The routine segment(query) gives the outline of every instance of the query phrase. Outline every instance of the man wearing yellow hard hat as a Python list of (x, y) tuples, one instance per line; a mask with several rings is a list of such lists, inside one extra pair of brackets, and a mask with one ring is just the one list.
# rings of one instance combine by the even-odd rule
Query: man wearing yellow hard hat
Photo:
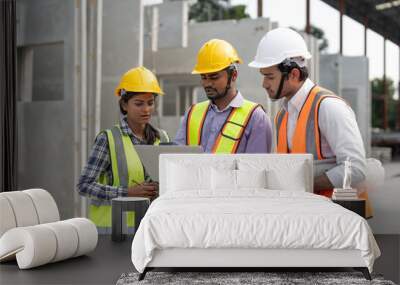
[[(155, 198), (158, 193), (158, 182), (151, 182), (135, 150), (134, 145), (141, 144), (156, 145), (162, 142), (170, 142), (165, 131), (155, 128), (149, 123), (155, 107), (155, 100), (158, 95), (164, 95), (154, 74), (144, 67), (137, 67), (126, 72), (122, 77), (118, 86), (115, 91), (115, 95), (119, 98), (120, 118), (119, 124), (100, 132), (97, 136), (86, 166), (83, 170), (76, 189), (80, 194), (90, 198), (89, 217), (96, 225), (100, 234), (111, 234), (111, 199), (122, 196)], [(127, 220), (128, 231), (134, 224), (132, 213), (129, 213)]]
[(209, 100), (195, 104), (186, 112), (181, 126), (174, 141), (179, 144), (194, 145), (202, 145), (204, 152), (217, 153), (270, 153), (272, 136), (271, 122), (260, 105), (245, 99), (235, 86), (238, 75), (237, 65), (242, 62), (233, 46), (224, 40), (212, 39), (204, 44), (198, 52), (197, 62), (191, 74), (201, 74), (201, 83)]

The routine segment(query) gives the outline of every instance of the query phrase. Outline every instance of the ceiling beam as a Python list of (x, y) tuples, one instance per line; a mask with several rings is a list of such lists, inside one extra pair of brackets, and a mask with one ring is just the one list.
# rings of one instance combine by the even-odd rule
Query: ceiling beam
[[(370, 0), (359, 0), (357, 1), (346, 1), (346, 9), (345, 14), (362, 25), (364, 25), (365, 15), (368, 15), (368, 28), (383, 36), (386, 35), (388, 39), (400, 47), (400, 21), (396, 12), (391, 17), (390, 13), (392, 9), (379, 11), (375, 9), (375, 4), (380, 4), (376, 1)], [(338, 0), (321, 0), (338, 11), (340, 9)], [(397, 9), (398, 7), (394, 7)]]

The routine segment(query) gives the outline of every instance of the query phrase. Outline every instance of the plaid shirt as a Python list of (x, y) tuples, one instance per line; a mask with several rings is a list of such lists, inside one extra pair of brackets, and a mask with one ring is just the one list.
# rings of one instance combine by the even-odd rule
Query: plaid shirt
[[(96, 138), (95, 142), (88, 160), (87, 164), (83, 170), (77, 185), (77, 191), (82, 195), (93, 199), (110, 200), (117, 197), (126, 196), (128, 191), (127, 187), (119, 186), (116, 187), (97, 183), (101, 173), (104, 173), (111, 183), (113, 179), (109, 147), (107, 136), (105, 132), (101, 132)], [(121, 115), (120, 121), (120, 125), (122, 132), (129, 135), (134, 145), (143, 144), (147, 144), (147, 142), (142, 140), (136, 136), (129, 127), (128, 125), (126, 116)], [(149, 180), (149, 176), (145, 170), (145, 180)]]

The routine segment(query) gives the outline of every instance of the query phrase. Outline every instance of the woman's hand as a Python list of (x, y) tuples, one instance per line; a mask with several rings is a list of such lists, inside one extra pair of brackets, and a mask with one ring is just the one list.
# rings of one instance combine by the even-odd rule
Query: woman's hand
[(151, 200), (157, 197), (158, 195), (158, 182), (145, 182), (128, 188), (128, 196), (131, 197), (141, 197), (150, 198)]

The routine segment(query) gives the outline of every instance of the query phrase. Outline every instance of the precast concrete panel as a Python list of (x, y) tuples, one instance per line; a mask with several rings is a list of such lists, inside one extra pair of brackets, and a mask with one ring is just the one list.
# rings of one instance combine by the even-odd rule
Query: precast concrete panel
[(370, 154), (371, 148), (371, 100), (369, 78), (368, 59), (362, 56), (358, 57), (342, 56), (338, 54), (332, 54), (328, 55), (320, 55), (320, 84), (321, 86), (330, 90), (339, 96), (343, 97), (349, 104), (355, 113), (357, 121), (363, 140), (367, 156)]
[(143, 64), (143, 8), (141, 0), (118, 0), (117, 2), (113, 1), (103, 1), (103, 8), (102, 61), (101, 122), (101, 129), (108, 128), (118, 122), (119, 114), (118, 101), (118, 97), (114, 96), (114, 91), (118, 84), (122, 75), (130, 69)]
[(21, 80), (21, 76), (17, 80), (19, 90), (33, 90), (33, 95), (25, 97), (25, 93), (21, 94), (17, 107), (18, 133), (18, 185), (19, 189), (36, 188), (43, 188), (49, 191), (55, 199), (63, 219), (74, 217), (74, 149), (75, 145), (74, 136), (74, 118), (76, 110), (73, 105), (73, 74), (74, 42), (73, 25), (75, 1), (38, 0), (34, 1), (24, 0), (17, 0), (17, 45), (20, 56), (26, 49), (32, 55), (17, 59), (31, 62), (18, 65), (28, 69), (21, 72), (31, 80)]
[(70, 14), (73, 10), (75, 1), (40, 0), (30, 1), (32, 0), (17, 0), (17, 38), (19, 46), (63, 41), (66, 35), (66, 32), (72, 24), (73, 19)]
[(20, 130), (19, 142), (20, 146), (19, 169), (19, 173), (18, 185), (19, 189), (38, 188), (42, 188), (48, 190), (54, 198), (58, 206), (62, 218), (70, 218), (74, 217), (74, 193), (75, 189), (73, 172), (74, 168), (73, 151), (74, 146), (73, 141), (73, 119), (71, 115), (71, 105), (64, 102), (38, 102), (34, 103), (22, 103), (18, 105), (18, 112), (24, 115), (18, 117)]
[(341, 58), (338, 54), (320, 54), (320, 69), (319, 84), (323, 87), (330, 90), (336, 94), (340, 95), (341, 85), (341, 76), (340, 72)]
[(313, 82), (318, 83), (319, 81), (319, 44), (317, 39), (313, 36), (305, 33), (301, 33), (307, 45), (308, 49), (312, 56), (312, 58), (311, 59), (307, 61), (307, 66), (309, 73), (309, 77)]
[(371, 96), (369, 80), (369, 65), (368, 58), (363, 56), (356, 56), (352, 57), (348, 56), (343, 56), (342, 61), (341, 70), (342, 78), (341, 95), (352, 107), (356, 114), (357, 120), (366, 150), (367, 155), (369, 155), (371, 151)]
[(174, 2), (165, 2), (157, 7), (159, 24), (158, 37), (157, 44), (158, 42), (158, 48), (181, 48), (187, 47), (188, 29), (188, 3), (185, 1), (176, 1)]

